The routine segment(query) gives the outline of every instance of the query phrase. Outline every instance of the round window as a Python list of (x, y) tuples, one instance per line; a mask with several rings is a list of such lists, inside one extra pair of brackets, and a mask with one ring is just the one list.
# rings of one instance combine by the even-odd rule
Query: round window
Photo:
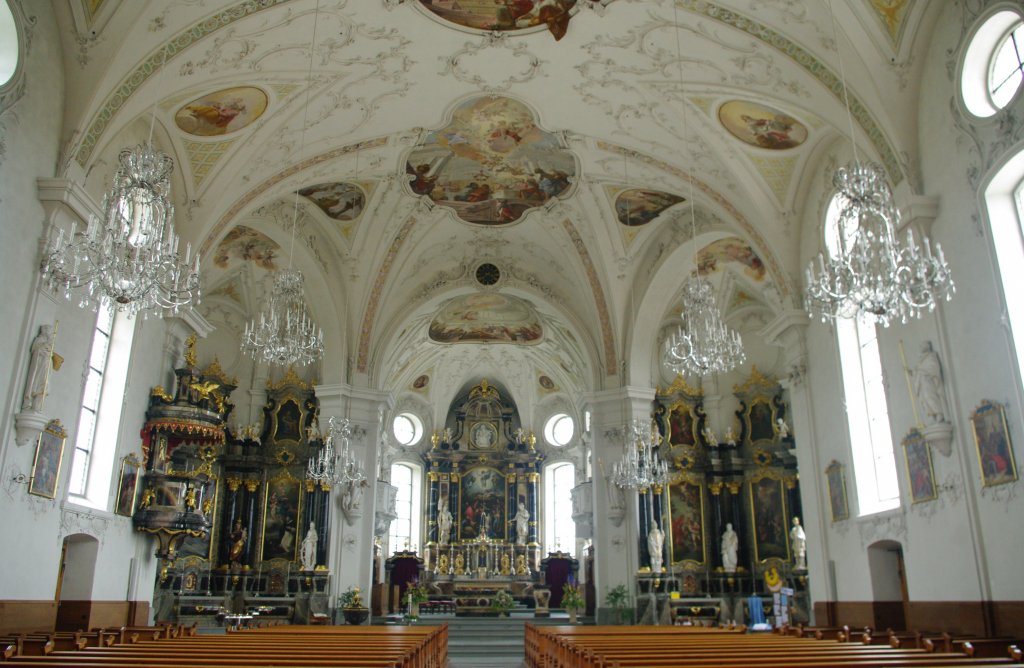
[(965, 53), (961, 74), (961, 92), (964, 105), (971, 114), (980, 117), (992, 116), (1011, 102), (1024, 80), (1024, 16), (1017, 11), (1007, 9), (997, 12), (982, 22), (975, 32)]
[(19, 58), (18, 32), (14, 17), (7, 1), (0, 0), (0, 86), (6, 85), (14, 76), (17, 71)]
[(575, 430), (574, 420), (568, 415), (564, 413), (559, 413), (550, 417), (547, 422), (544, 429), (544, 434), (546, 441), (552, 445), (560, 447), (569, 444), (573, 437)]
[(419, 442), (423, 433), (423, 426), (421, 420), (415, 415), (411, 413), (403, 413), (396, 416), (393, 420), (392, 431), (397, 443), (403, 446), (412, 446)]

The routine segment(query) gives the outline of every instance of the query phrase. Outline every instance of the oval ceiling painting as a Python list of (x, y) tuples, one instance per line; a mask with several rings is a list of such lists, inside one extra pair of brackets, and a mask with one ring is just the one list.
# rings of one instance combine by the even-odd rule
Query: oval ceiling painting
[(685, 201), (683, 197), (660, 191), (637, 189), (630, 189), (624, 191), (617, 196), (615, 202), (616, 215), (621, 224), (632, 227), (644, 225), (655, 219), (666, 209), (676, 204)]
[(765, 278), (766, 270), (765, 265), (752, 249), (748, 243), (736, 237), (728, 237), (714, 242), (702, 249), (698, 255), (698, 266), (701, 274), (709, 274), (719, 269), (721, 264), (729, 262), (735, 262), (744, 266), (744, 274), (757, 281), (761, 281)]
[(338, 182), (313, 185), (302, 189), (297, 192), (318, 206), (326, 215), (335, 220), (344, 221), (351, 221), (358, 217), (363, 210), (365, 199), (362, 190), (357, 186), (348, 183)]
[(216, 136), (229, 134), (246, 127), (261, 117), (268, 105), (267, 95), (261, 89), (253, 87), (236, 87), (221, 90), (201, 97), (183, 106), (175, 115), (175, 122), (182, 131), (198, 136)]
[(578, 0), (419, 0), (420, 4), (430, 12), (450, 22), (467, 27), (491, 31), (515, 31), (542, 26), (547, 27), (557, 41), (565, 35)]
[(534, 344), (541, 340), (543, 332), (538, 316), (528, 303), (515, 297), (492, 293), (478, 293), (455, 298), (446, 303), (434, 317), (429, 327), (428, 333), (430, 340), (441, 343), (497, 343)]
[(251, 262), (269, 271), (275, 271), (277, 267), (275, 260), (280, 249), (278, 244), (262, 233), (246, 226), (238, 225), (229, 232), (220, 242), (217, 246), (214, 257), (214, 264), (221, 268), (227, 268), (233, 259)]
[(773, 108), (753, 102), (734, 100), (722, 105), (719, 111), (719, 120), (730, 133), (742, 141), (753, 146), (774, 150), (790, 149), (801, 145), (808, 138), (808, 131), (806, 126), (786, 113)]
[(516, 221), (528, 210), (541, 205), (567, 191), (576, 172), (576, 162), (570, 151), (562, 146), (556, 136), (536, 126), (533, 112), (518, 101), (499, 96), (474, 98), (457, 105), (448, 126), (432, 132), (410, 153), (406, 167), (414, 195), (429, 196), (434, 201), (452, 209), (464, 221), (484, 225), (500, 225)]

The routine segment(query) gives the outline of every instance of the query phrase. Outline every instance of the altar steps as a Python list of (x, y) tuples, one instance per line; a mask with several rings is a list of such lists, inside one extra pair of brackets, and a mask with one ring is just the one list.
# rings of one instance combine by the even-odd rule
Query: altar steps
[[(530, 610), (525, 609), (518, 613), (513, 609), (509, 618), (483, 617), (456, 617), (452, 615), (422, 615), (417, 623), (421, 625), (433, 625), (448, 624), (449, 647), (449, 668), (518, 668), (524, 665), (524, 630), (526, 622), (538, 625), (563, 625), (568, 623), (568, 617), (566, 613), (552, 612), (552, 618), (535, 618)], [(592, 623), (591, 619), (582, 623)]]

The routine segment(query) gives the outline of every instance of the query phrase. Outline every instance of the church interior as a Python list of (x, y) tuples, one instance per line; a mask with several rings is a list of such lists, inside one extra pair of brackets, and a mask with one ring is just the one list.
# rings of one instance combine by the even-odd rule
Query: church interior
[(1009, 0), (0, 0), (1, 295), (9, 333), (0, 339), (0, 464), (5, 540), (0, 541), (0, 633), (180, 622), (210, 628), (254, 616), (281, 625), (342, 624), (349, 609), (364, 608), (375, 623), (411, 614), (489, 618), (509, 608), (533, 619), (570, 613), (600, 624), (784, 624), (939, 630), (990, 637), (1024, 637), (1024, 582), (1015, 558), (1024, 542), (1017, 454), (1024, 440), (1024, 304), (1016, 275), (1024, 264), (1024, 10)]

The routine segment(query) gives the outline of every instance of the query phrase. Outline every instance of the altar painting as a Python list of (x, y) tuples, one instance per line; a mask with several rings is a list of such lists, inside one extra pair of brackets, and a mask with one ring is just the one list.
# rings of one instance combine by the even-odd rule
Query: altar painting
[(265, 561), (270, 559), (281, 558), (291, 561), (297, 560), (297, 529), (301, 495), (300, 490), (301, 486), (299, 481), (285, 472), (268, 481), (265, 506), (261, 560)]
[(431, 322), (428, 332), (430, 340), (441, 343), (462, 343), (477, 342), (531, 344), (539, 342), (544, 334), (536, 312), (524, 301), (515, 297), (492, 293), (478, 293), (455, 298), (444, 305)]
[(279, 443), (287, 441), (294, 442), (301, 440), (302, 412), (297, 402), (293, 399), (287, 399), (281, 404), (276, 413), (274, 420), (275, 424), (274, 441)]
[(506, 492), (505, 477), (497, 470), (490, 467), (480, 466), (467, 471), (461, 478), (461, 486), (459, 506), (459, 536), (461, 540), (471, 540), (484, 536), (491, 539), (505, 540), (505, 498)]
[(430, 197), (434, 201), (454, 210), (456, 215), (467, 222), (485, 225), (500, 225), (516, 221), (527, 211), (565, 193), (577, 172), (575, 160), (570, 151), (562, 146), (554, 134), (543, 131), (536, 125), (533, 112), (520, 102), (498, 96), (474, 98), (460, 104), (455, 110), (449, 125), (428, 135), (409, 155), (406, 168), (413, 194)]
[(786, 513), (782, 480), (768, 475), (750, 481), (751, 507), (754, 526), (755, 542), (755, 559), (762, 562), (771, 558), (789, 560), (789, 545), (786, 527)]
[(669, 429), (668, 438), (669, 442), (672, 447), (683, 445), (690, 446), (697, 444), (696, 421), (691, 407), (682, 403), (676, 403), (670, 410), (668, 422)]
[(637, 189), (630, 189), (624, 191), (617, 196), (615, 202), (616, 215), (620, 223), (627, 226), (642, 226), (652, 221), (668, 208), (683, 201), (683, 197), (660, 191)]
[(754, 399), (751, 404), (747, 416), (749, 423), (749, 441), (754, 444), (764, 441), (772, 441), (775, 436), (775, 423), (773, 417), (773, 409), (768, 398), (762, 399)]
[(706, 559), (704, 528), (704, 497), (702, 484), (685, 480), (677, 480), (669, 485), (669, 510), (671, 529), (671, 560), (674, 564), (687, 561), (703, 564)]

